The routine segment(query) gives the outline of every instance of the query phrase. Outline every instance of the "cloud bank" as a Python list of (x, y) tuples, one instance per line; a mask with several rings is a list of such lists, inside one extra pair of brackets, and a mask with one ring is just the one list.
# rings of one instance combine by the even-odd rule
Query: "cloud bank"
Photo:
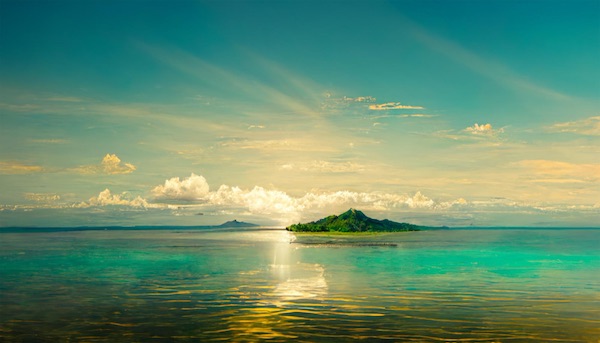
[(283, 222), (288, 223), (297, 221), (313, 213), (324, 213), (335, 212), (352, 207), (360, 207), (361, 209), (383, 211), (394, 209), (443, 210), (452, 207), (466, 204), (465, 199), (457, 199), (446, 202), (435, 201), (418, 191), (413, 195), (405, 195), (389, 193), (341, 191), (329, 192), (309, 192), (299, 197), (292, 196), (283, 191), (256, 186), (251, 189), (243, 189), (237, 186), (221, 185), (216, 191), (210, 191), (209, 185), (204, 177), (192, 173), (189, 177), (184, 178), (174, 177), (166, 180), (164, 184), (155, 187), (152, 192), (157, 201), (162, 201), (165, 207), (172, 201), (179, 203), (186, 202), (191, 206), (200, 207), (210, 210), (229, 210), (256, 215), (267, 215), (278, 218)]

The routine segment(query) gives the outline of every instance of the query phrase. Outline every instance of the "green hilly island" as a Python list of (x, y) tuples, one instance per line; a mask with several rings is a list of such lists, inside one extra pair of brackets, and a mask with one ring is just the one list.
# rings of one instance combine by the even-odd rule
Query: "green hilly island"
[(411, 231), (418, 231), (426, 227), (405, 223), (399, 223), (385, 219), (381, 220), (374, 219), (367, 216), (361, 211), (354, 209), (351, 209), (339, 215), (332, 215), (313, 222), (293, 224), (286, 228), (286, 230), (296, 232), (388, 232)]

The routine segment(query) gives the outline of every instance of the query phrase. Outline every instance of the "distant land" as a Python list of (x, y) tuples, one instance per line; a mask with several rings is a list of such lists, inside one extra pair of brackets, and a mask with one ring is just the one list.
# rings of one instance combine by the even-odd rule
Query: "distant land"
[(237, 228), (245, 228), (258, 227), (261, 225), (234, 220), (218, 225), (181, 226), (173, 226), (163, 225), (153, 226), (151, 225), (147, 226), (143, 225), (137, 226), (87, 226), (65, 227), (0, 227), (0, 232), (41, 232), (48, 231), (46, 232), (63, 231), (83, 231), (106, 230), (184, 230), (191, 230)]
[(302, 224), (303, 223), (294, 224), (286, 227), (286, 230), (296, 232), (388, 232), (411, 231), (417, 231), (430, 228), (407, 223), (399, 223), (385, 219), (381, 220), (374, 219), (367, 216), (361, 211), (354, 209), (350, 209), (339, 215), (332, 215), (316, 221)]
[(218, 228), (226, 228), (245, 227), (258, 227), (259, 225), (251, 223), (244, 222), (238, 221), (234, 219), (233, 221), (228, 221), (222, 224), (217, 226), (213, 226), (213, 227)]

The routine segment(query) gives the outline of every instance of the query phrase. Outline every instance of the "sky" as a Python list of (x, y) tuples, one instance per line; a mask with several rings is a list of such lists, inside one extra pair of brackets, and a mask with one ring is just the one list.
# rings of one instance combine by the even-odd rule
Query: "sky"
[(0, 0), (0, 226), (211, 225), (234, 219), (265, 225), (283, 226), (357, 208), (374, 217), (425, 225), (472, 226), (600, 227), (600, 2), (596, 0), (455, 1), (31, 1)]

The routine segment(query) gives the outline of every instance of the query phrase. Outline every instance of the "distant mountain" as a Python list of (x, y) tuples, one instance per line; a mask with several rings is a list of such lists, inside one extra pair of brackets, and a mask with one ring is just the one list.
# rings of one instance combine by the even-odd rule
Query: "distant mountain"
[(361, 211), (355, 209), (351, 209), (337, 216), (332, 215), (314, 222), (294, 224), (285, 229), (289, 231), (302, 232), (385, 232), (408, 231), (418, 231), (423, 227), (411, 224), (394, 222), (386, 219), (382, 220), (373, 219), (367, 216)]
[(214, 227), (219, 228), (223, 228), (242, 227), (255, 227), (259, 226), (259, 225), (251, 223), (242, 222), (240, 221), (235, 220), (231, 221), (228, 221), (220, 225), (214, 226)]

